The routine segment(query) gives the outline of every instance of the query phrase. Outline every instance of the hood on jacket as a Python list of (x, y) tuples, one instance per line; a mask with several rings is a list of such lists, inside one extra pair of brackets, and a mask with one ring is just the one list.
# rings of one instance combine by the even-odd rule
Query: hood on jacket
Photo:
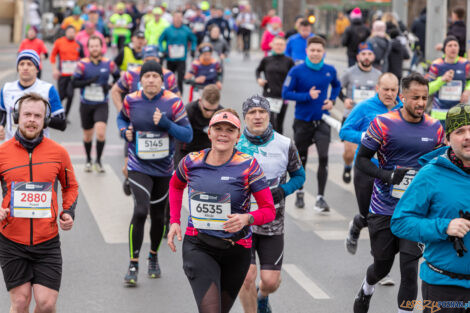
[(448, 156), (447, 150), (451, 147), (447, 146), (439, 148), (428, 153), (420, 157), (418, 161), (420, 165), (424, 166), (427, 164), (435, 164), (458, 172), (464, 175), (470, 175), (466, 173), (461, 169), (451, 162)]

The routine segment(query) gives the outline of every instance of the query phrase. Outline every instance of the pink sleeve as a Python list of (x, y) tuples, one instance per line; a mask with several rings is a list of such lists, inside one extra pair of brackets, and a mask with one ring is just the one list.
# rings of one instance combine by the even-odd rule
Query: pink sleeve
[(268, 51), (270, 50), (269, 43), (269, 33), (266, 29), (262, 36), (261, 45), (261, 49), (264, 51)]
[(249, 214), (253, 215), (254, 219), (254, 225), (260, 225), (268, 223), (274, 220), (276, 215), (276, 211), (274, 205), (272, 194), (268, 187), (257, 192), (253, 193), (258, 206), (258, 209), (249, 213)]
[(169, 188), (169, 194), (170, 216), (170, 224), (176, 223), (180, 224), (181, 212), (183, 193), (186, 186), (186, 183), (180, 180), (175, 173), (172, 177), (170, 181)]

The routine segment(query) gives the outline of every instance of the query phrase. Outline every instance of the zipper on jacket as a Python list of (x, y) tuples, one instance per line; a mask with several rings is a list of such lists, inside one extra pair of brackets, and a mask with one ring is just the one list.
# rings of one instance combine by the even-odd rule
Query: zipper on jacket
[[(29, 152), (29, 161), (30, 177), (30, 181), (33, 182), (33, 178), (32, 163), (32, 152)], [(33, 243), (33, 220), (34, 219), (30, 218), (30, 244), (32, 247)]]

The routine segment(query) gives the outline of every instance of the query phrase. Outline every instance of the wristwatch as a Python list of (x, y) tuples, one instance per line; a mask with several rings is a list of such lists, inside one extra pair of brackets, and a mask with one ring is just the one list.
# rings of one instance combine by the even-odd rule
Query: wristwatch
[(255, 224), (254, 223), (254, 219), (253, 215), (249, 214), (249, 225)]

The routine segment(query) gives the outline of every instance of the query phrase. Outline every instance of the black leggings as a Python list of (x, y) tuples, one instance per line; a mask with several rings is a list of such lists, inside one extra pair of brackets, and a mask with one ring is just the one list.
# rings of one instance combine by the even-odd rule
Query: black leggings
[(229, 312), (238, 294), (250, 266), (251, 250), (243, 247), (237, 244), (225, 250), (216, 249), (200, 241), (197, 237), (189, 236), (185, 236), (183, 244), (183, 268), (190, 284), (200, 313), (222, 313)]
[[(419, 256), (415, 256), (407, 253), (400, 252), (400, 267), (401, 279), (397, 299), (398, 307), (404, 302), (416, 300), (418, 289), (418, 266)], [(367, 268), (367, 273), (366, 280), (369, 285), (374, 285), (377, 283), (389, 273), (393, 265), (394, 258), (387, 260), (380, 260), (374, 259), (374, 263)], [(401, 309), (405, 310), (407, 309), (403, 308)]]
[(58, 89), (60, 100), (62, 101), (67, 98), (66, 102), (67, 101), (64, 107), (65, 107), (65, 111), (66, 117), (68, 117), (71, 107), (73, 99), (74, 94), (74, 90), (71, 81), (72, 76), (61, 76), (58, 81)]
[(244, 28), (240, 28), (239, 32), (242, 37), (243, 45), (243, 52), (247, 52), (250, 50), (251, 42), (251, 30), (246, 29)]
[(316, 147), (319, 160), (317, 175), (318, 185), (318, 195), (324, 195), (328, 174), (328, 153), (330, 140), (331, 128), (323, 121), (317, 121), (307, 122), (296, 118), (293, 125), (294, 135), (294, 141), (297, 147), (302, 164), (305, 170), (306, 166), (309, 146), (314, 143)]
[(150, 250), (157, 251), (161, 242), (164, 231), (164, 212), (167, 201), (170, 177), (157, 177), (134, 171), (129, 171), (128, 176), (135, 204), (134, 211), (130, 225), (129, 232), (129, 250), (131, 259), (139, 258), (139, 253), (142, 245), (144, 234), (144, 227), (147, 216), (150, 212), (151, 223), (150, 230)]
[(359, 214), (356, 214), (354, 218), (354, 226), (360, 231), (362, 228), (367, 227), (367, 216), (369, 212), (370, 203), (374, 184), (374, 178), (366, 174), (355, 166), (354, 169), (354, 187), (357, 201), (359, 209)]
[(183, 93), (183, 85), (184, 77), (186, 69), (186, 62), (185, 60), (183, 61), (167, 61), (167, 68), (171, 71), (176, 75), (177, 75), (177, 83), (181, 96)]

